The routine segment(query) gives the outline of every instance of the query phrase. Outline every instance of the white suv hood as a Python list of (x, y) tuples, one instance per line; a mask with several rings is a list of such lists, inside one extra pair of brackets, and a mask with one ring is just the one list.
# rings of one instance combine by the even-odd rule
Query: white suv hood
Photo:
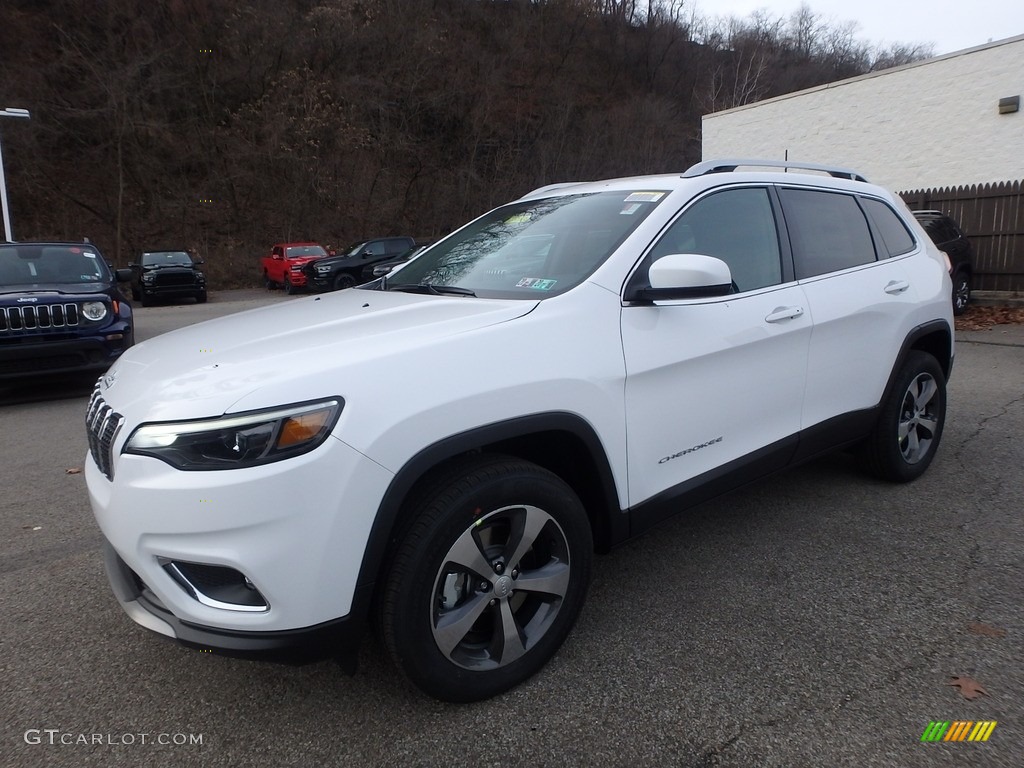
[[(129, 349), (100, 381), (102, 396), (131, 423), (211, 417), (227, 413), (344, 394), (353, 374), (368, 376), (364, 363), (386, 355), (393, 363), (384, 368), (393, 376), (395, 357), (410, 349), (421, 349), (440, 340), (524, 316), (537, 306), (537, 301), (483, 299), (362, 290), (348, 290), (321, 296), (304, 298), (204, 322), (156, 337)], [(406, 371), (411, 386), (415, 386), (415, 371)]]

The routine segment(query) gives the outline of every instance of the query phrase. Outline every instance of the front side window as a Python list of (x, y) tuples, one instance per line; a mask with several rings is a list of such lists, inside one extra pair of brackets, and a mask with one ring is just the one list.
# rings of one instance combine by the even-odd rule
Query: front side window
[(768, 191), (763, 188), (741, 188), (716, 192), (695, 202), (671, 225), (648, 256), (647, 265), (667, 254), (700, 254), (719, 258), (728, 264), (736, 292), (743, 292), (778, 284), (782, 281), (781, 255), (777, 230)]
[(579, 284), (595, 271), (668, 194), (664, 191), (638, 190), (577, 194), (513, 203), (490, 212), (432, 248), (388, 277), (384, 288), (391, 290), (415, 290), (426, 293), (455, 293), (497, 298), (543, 298), (562, 293)]
[(780, 193), (793, 247), (796, 277), (802, 279), (870, 263), (876, 261), (875, 248), (866, 219), (856, 199), (848, 194), (815, 190), (783, 188)]

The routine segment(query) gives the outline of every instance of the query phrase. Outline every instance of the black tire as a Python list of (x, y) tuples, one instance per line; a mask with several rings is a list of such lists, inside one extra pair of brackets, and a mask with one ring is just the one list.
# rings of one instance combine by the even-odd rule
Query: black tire
[[(448, 702), (471, 702), (494, 696), (531, 677), (555, 654), (573, 626), (584, 601), (589, 579), (593, 548), (592, 534), (585, 510), (574, 492), (557, 476), (529, 462), (507, 457), (482, 455), (452, 465), (426, 489), (392, 557), (378, 608), (379, 630), (393, 658), (409, 679), (425, 693)], [(526, 551), (517, 551), (529, 535)], [(506, 637), (516, 639), (506, 647)]]
[(142, 307), (149, 307), (153, 305), (154, 299), (146, 296), (142, 294), (140, 299)]
[(953, 277), (952, 300), (953, 310), (953, 314), (957, 316), (964, 314), (968, 307), (970, 301), (971, 287), (971, 278), (969, 273), (965, 270), (958, 270)]
[(200, 304), (206, 303), (208, 299), (207, 291), (203, 291), (196, 295), (196, 302)]
[(945, 420), (946, 400), (946, 383), (943, 371), (934, 357), (921, 351), (911, 351), (894, 380), (892, 389), (883, 404), (873, 431), (863, 448), (863, 456), (867, 469), (879, 478), (895, 482), (909, 482), (921, 476), (927, 469), (934, 457), (940, 442)]
[(136, 288), (132, 287), (131, 290), (131, 298), (135, 301), (139, 301), (141, 297), (140, 291)]
[(286, 274), (283, 279), (283, 289), (286, 295), (293, 295), (296, 293), (296, 289), (292, 283), (288, 275)]
[(266, 289), (270, 291), (278, 289), (278, 285), (275, 281), (271, 280), (267, 272), (264, 270), (263, 276)]
[(341, 273), (336, 276), (333, 282), (332, 290), (341, 290), (349, 288), (356, 284), (356, 280), (352, 275), (345, 273)]

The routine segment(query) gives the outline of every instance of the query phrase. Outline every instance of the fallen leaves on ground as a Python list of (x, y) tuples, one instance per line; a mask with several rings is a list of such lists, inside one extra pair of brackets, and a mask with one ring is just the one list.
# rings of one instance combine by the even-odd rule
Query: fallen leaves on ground
[(953, 686), (959, 688), (960, 695), (969, 700), (977, 699), (980, 695), (988, 695), (987, 691), (976, 681), (971, 678), (964, 676), (954, 676), (947, 685)]
[(65, 470), (65, 474), (73, 475), (82, 473), (83, 470), (80, 468), (69, 468)]
[(987, 624), (980, 622), (973, 622), (968, 625), (968, 630), (974, 634), (990, 637), (1000, 638), (1006, 636), (1006, 630)]
[(955, 318), (955, 329), (959, 331), (970, 331), (987, 330), (997, 324), (1024, 324), (1024, 306), (983, 306), (971, 305), (964, 314)]

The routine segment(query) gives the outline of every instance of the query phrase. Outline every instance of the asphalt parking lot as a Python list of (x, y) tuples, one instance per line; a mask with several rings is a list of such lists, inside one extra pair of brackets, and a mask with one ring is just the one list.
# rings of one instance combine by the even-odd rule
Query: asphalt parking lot
[[(182, 648), (134, 625), (117, 606), (102, 570), (99, 532), (88, 507), (81, 468), (86, 449), (83, 419), (89, 382), (0, 389), (0, 527), (0, 713), (0, 766), (138, 766), (566, 766), (1021, 766), (1024, 753), (1024, 325), (959, 336), (946, 429), (937, 459), (922, 480), (898, 487), (866, 478), (847, 454), (824, 459), (700, 507), (595, 561), (595, 577), (580, 622), (554, 661), (527, 683), (497, 699), (473, 705), (441, 705), (409, 688), (373, 640), (364, 644), (359, 674), (350, 678), (331, 662), (293, 668), (225, 658)], [(139, 339), (202, 319), (272, 301), (305, 300), (255, 291), (214, 294), (208, 304), (138, 309), (136, 319)], [(921, 743), (931, 721), (997, 721), (987, 743)], [(988, 693), (970, 701), (949, 684), (954, 676), (974, 679)]]

